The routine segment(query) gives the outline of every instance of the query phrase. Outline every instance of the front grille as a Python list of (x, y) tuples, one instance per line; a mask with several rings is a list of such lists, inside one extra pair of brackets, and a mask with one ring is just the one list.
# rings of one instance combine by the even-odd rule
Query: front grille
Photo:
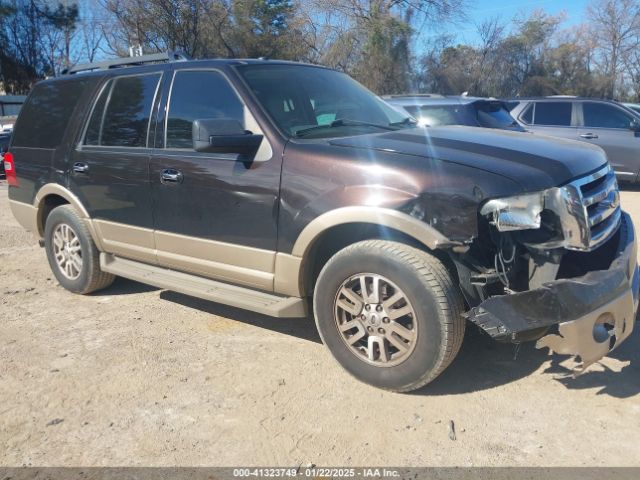
[[(620, 223), (621, 215), (619, 191), (614, 171), (608, 166), (590, 175), (571, 182), (570, 186), (574, 188), (577, 195), (573, 198), (581, 200), (584, 218), (579, 220), (585, 230), (582, 240), (583, 245), (575, 245), (575, 249), (586, 250), (593, 250), (609, 238), (617, 229)], [(580, 209), (573, 210), (579, 212)]]

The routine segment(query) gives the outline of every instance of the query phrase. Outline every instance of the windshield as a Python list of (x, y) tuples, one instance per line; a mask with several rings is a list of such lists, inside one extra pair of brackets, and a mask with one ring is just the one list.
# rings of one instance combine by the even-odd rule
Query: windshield
[(503, 129), (515, 126), (517, 123), (515, 120), (500, 102), (476, 102), (477, 118), (479, 123), (482, 127)]
[(414, 125), (410, 117), (392, 107), (347, 75), (336, 71), (312, 66), (274, 64), (276, 65), (247, 65), (238, 67), (238, 70), (267, 113), (282, 132), (291, 137), (310, 138), (320, 138), (364, 134), (406, 127)]

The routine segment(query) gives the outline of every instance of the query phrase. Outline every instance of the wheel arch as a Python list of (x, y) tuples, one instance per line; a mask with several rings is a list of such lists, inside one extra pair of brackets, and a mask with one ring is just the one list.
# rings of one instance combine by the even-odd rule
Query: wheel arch
[(37, 210), (37, 218), (38, 234), (42, 237), (44, 233), (44, 226), (48, 215), (52, 209), (60, 205), (69, 204), (73, 206), (78, 212), (82, 218), (89, 218), (89, 214), (80, 201), (73, 193), (61, 185), (53, 183), (49, 183), (41, 187), (34, 198), (33, 205)]
[(49, 183), (41, 187), (34, 198), (33, 206), (36, 210), (36, 219), (37, 233), (41, 239), (44, 237), (44, 228), (46, 223), (46, 219), (53, 209), (61, 205), (71, 205), (85, 222), (94, 241), (100, 250), (102, 250), (101, 245), (100, 238), (97, 234), (88, 212), (82, 203), (75, 194), (61, 185), (53, 183)]
[(364, 240), (379, 239), (389, 240), (407, 244), (426, 250), (441, 258), (441, 248), (456, 244), (429, 225), (400, 211), (374, 207), (344, 207), (326, 213), (316, 218), (306, 226), (298, 237), (292, 250), (293, 257), (300, 259), (299, 267), (291, 280), (296, 280), (301, 296), (311, 295), (317, 277), (321, 269), (328, 259), (340, 250), (350, 245)]

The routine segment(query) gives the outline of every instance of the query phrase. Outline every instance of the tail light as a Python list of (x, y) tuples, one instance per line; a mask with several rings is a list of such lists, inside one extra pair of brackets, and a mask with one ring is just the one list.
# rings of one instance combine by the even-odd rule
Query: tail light
[(6, 152), (4, 155), (4, 168), (7, 181), (10, 186), (19, 186), (18, 180), (16, 175), (14, 158), (12, 153)]

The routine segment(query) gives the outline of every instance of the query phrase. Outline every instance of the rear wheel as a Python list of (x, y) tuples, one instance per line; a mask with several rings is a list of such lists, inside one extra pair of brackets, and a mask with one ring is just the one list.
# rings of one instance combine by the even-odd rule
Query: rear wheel
[(47, 218), (45, 228), (45, 248), (50, 266), (59, 283), (66, 289), (75, 293), (85, 294), (105, 288), (112, 284), (115, 277), (111, 274), (100, 271), (99, 253), (84, 221), (71, 205), (63, 205), (53, 209)]
[(314, 309), (317, 327), (324, 342), (341, 365), (358, 379), (381, 388), (401, 392), (417, 389), (435, 379), (452, 361), (459, 350), (464, 333), (463, 302), (458, 288), (445, 266), (435, 257), (421, 250), (396, 242), (372, 240), (357, 243), (339, 252), (328, 261), (318, 277), (314, 294)]

